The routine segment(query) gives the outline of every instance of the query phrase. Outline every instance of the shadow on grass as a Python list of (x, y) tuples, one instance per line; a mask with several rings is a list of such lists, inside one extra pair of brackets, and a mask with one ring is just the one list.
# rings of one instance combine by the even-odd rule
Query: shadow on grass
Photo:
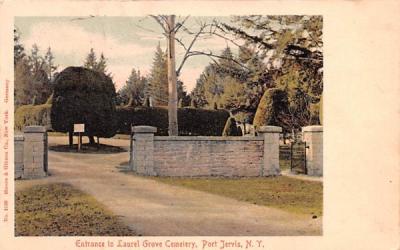
[(128, 173), (132, 172), (129, 168), (129, 161), (125, 161), (121, 162), (118, 166), (115, 167), (119, 172), (124, 173)]
[(75, 144), (71, 147), (68, 146), (70, 145), (51, 145), (49, 146), (49, 150), (59, 152), (81, 153), (86, 154), (111, 154), (116, 153), (127, 152), (128, 151), (121, 147), (102, 144), (97, 145), (97, 144), (93, 145), (86, 143), (87, 144), (83, 144), (79, 152), (77, 149), (77, 144)]

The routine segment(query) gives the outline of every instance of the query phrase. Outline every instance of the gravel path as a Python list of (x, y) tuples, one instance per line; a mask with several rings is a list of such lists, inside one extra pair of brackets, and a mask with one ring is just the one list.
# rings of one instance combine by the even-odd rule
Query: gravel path
[[(51, 176), (40, 180), (16, 181), (16, 191), (37, 184), (52, 182), (62, 182), (69, 183), (85, 192), (92, 195), (117, 215), (129, 226), (139, 234), (149, 236), (221, 236), (230, 235), (234, 236), (247, 235), (322, 235), (322, 218), (314, 219), (309, 216), (297, 215), (269, 207), (255, 205), (215, 195), (160, 183), (153, 180), (125, 173), (129, 156), (127, 152), (111, 154), (80, 154), (49, 151), (49, 168)], [(129, 140), (102, 139), (102, 143), (129, 148)], [(49, 137), (49, 144), (67, 144), (67, 137)]]

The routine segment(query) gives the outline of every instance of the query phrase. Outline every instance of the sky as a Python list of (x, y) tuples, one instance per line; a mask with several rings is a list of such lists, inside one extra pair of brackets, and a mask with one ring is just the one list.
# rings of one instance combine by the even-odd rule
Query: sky
[[(103, 17), (15, 17), (15, 25), (21, 34), (21, 42), (29, 53), (33, 44), (37, 44), (42, 54), (50, 47), (55, 57), (55, 61), (59, 71), (69, 66), (82, 66), (85, 58), (92, 47), (98, 57), (103, 53), (107, 59), (108, 72), (111, 72), (117, 89), (121, 88), (125, 83), (133, 67), (143, 74), (148, 74), (150, 70), (157, 45), (160, 44), (162, 49), (166, 50), (166, 40), (162, 34), (162, 29), (153, 18), (144, 16), (140, 17)], [(187, 60), (182, 70), (180, 78), (189, 92), (193, 89), (197, 79), (203, 70), (209, 63), (211, 59), (205, 56), (194, 56)], [(211, 51), (218, 54), (229, 45), (234, 51), (238, 51), (231, 44), (222, 38), (214, 37), (204, 40), (200, 40), (194, 44), (194, 50)], [(199, 21), (205, 22), (211, 21), (213, 17), (190, 17), (184, 25), (195, 31), (199, 26)], [(180, 63), (184, 50), (176, 43), (177, 66)], [(192, 36), (180, 32), (176, 36), (187, 44)], [(229, 22), (230, 17), (214, 17), (221, 21)], [(181, 20), (185, 17), (177, 17), (177, 22)]]

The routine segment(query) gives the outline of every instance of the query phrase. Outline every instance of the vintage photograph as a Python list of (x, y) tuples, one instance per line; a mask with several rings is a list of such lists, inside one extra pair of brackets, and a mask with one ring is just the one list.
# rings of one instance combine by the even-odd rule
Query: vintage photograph
[[(323, 236), (323, 61), (323, 15), (253, 15), (197, 16), (175, 15), (112, 16), (98, 15), (82, 16), (14, 16), (14, 143), (15, 215), (15, 236)], [(170, 241), (171, 246), (188, 247), (185, 242)]]

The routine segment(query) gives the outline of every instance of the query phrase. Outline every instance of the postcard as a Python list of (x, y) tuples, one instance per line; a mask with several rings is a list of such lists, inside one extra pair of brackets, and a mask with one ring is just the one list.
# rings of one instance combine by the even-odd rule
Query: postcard
[(208, 1), (4, 1), (0, 5), (1, 47), (0, 51), (1, 139), (0, 249), (197, 249), (201, 250), (244, 249), (254, 250), (293, 249), (400, 249), (399, 136), (400, 26), (398, 21), (399, 3), (392, 1)]

